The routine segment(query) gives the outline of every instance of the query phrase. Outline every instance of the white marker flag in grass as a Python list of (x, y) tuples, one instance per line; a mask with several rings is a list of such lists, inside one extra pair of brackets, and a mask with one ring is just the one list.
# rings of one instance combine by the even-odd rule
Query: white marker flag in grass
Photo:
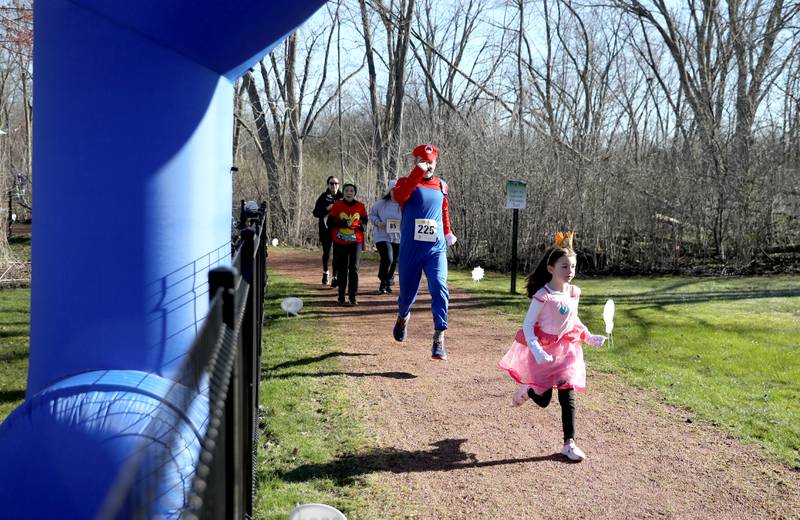
[(472, 270), (472, 280), (476, 283), (481, 280), (484, 276), (484, 269), (479, 266)]
[(297, 506), (290, 514), (288, 520), (347, 520), (346, 516), (341, 511), (325, 504), (313, 503), (311, 504), (305, 504)]
[(272, 241), (272, 245), (273, 247), (277, 247), (279, 242), (277, 238), (273, 238)]
[[(615, 304), (613, 300), (609, 299), (604, 305), (603, 314), (603, 320), (605, 324), (605, 332), (610, 338), (613, 330), (614, 324)], [(613, 348), (613, 344), (610, 339), (609, 343)]]
[(299, 298), (293, 297), (290, 297), (283, 299), (280, 305), (283, 310), (289, 315), (297, 316), (299, 312), (303, 306), (303, 301)]

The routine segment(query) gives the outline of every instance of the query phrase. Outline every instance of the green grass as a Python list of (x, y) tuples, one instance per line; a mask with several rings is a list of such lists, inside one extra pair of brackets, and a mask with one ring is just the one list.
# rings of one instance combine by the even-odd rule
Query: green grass
[[(344, 467), (337, 460), (354, 454), (367, 443), (365, 435), (353, 413), (344, 376), (337, 367), (342, 346), (335, 338), (330, 324), (312, 315), (313, 307), (308, 298), (300, 318), (287, 318), (279, 308), (279, 301), (287, 295), (303, 296), (302, 291), (286, 279), (271, 275), (267, 301), (261, 394), (263, 428), (259, 449), (256, 518), (285, 518), (298, 503), (321, 502), (333, 505), (352, 518), (362, 517), (366, 504), (362, 472)], [(0, 291), (0, 422), (23, 401), (26, 386), (29, 344), (29, 289), (8, 289)], [(342, 479), (340, 475), (320, 476), (317, 468), (336, 467), (336, 472), (356, 476)]]
[[(263, 370), (261, 387), (262, 427), (258, 456), (258, 486), (255, 518), (285, 519), (298, 503), (321, 502), (333, 505), (352, 518), (361, 518), (366, 507), (365, 483), (360, 471), (344, 467), (339, 461), (346, 460), (367, 444), (366, 436), (353, 413), (344, 376), (337, 367), (342, 345), (335, 338), (330, 324), (313, 316), (313, 304), (305, 297), (306, 306), (298, 318), (287, 318), (279, 308), (279, 301), (288, 295), (303, 296), (302, 290), (285, 279), (271, 274), (266, 308), (265, 338), (262, 361)], [(29, 343), (29, 289), (0, 290), (0, 422), (22, 402), (26, 385)], [(320, 476), (324, 467), (333, 467), (338, 474)]]
[[(615, 299), (616, 313), (613, 344), (597, 350), (585, 348), (589, 368), (617, 374), (632, 385), (653, 390), (671, 404), (687, 408), (693, 416), (719, 426), (745, 441), (759, 445), (790, 467), (800, 468), (800, 276), (783, 275), (767, 277), (726, 278), (680, 277), (646, 277), (578, 279), (574, 283), (582, 288), (581, 319), (593, 333), (603, 333), (602, 308), (607, 298)], [(478, 285), (471, 281), (469, 271), (452, 271), (450, 278), (452, 284), (469, 290), (503, 314), (520, 323), (530, 301), (523, 295), (509, 295), (510, 276), (490, 273)], [(517, 284), (518, 292), (524, 293), (524, 278), (520, 277)]]
[[(778, 276), (754, 278), (637, 277), (575, 280), (582, 289), (581, 318), (594, 333), (602, 333), (601, 310), (607, 297), (618, 303), (613, 345), (598, 350), (587, 348), (587, 363), (591, 369), (617, 374), (630, 384), (655, 391), (669, 403), (689, 409), (693, 417), (711, 422), (743, 439), (761, 446), (792, 468), (800, 469), (800, 288), (800, 276)], [(342, 349), (330, 323), (315, 316), (313, 299), (286, 278), (270, 276), (266, 316), (261, 397), (264, 417), (259, 449), (256, 518), (286, 518), (297, 503), (325, 502), (343, 511), (351, 518), (363, 517), (369, 509), (362, 470), (344, 467), (370, 443), (351, 404), (350, 391), (338, 365)], [(26, 385), (29, 324), (29, 289), (0, 290), (0, 421), (23, 400)], [(492, 273), (475, 285), (467, 272), (451, 270), (450, 285), (467, 288), (486, 305), (519, 324), (529, 303), (525, 295), (509, 295), (509, 276)], [(287, 318), (279, 308), (280, 299), (290, 295), (303, 297), (306, 304), (299, 318)], [(524, 279), (518, 278), (518, 291), (524, 291)]]
[(29, 341), (30, 303), (30, 289), (5, 289), (0, 291), (0, 421), (4, 420), (10, 412), (23, 401), (27, 380)]
[[(30, 322), (30, 288), (12, 289), (0, 289), (0, 423), (23, 401), (27, 382)], [(16, 261), (30, 261), (31, 253), (31, 235), (14, 235), (9, 240), (10, 249)]]
[[(342, 480), (338, 472), (361, 475), (358, 471), (349, 471), (337, 462), (367, 445), (366, 436), (354, 414), (344, 376), (338, 367), (339, 359), (343, 354), (340, 343), (335, 337), (330, 323), (314, 315), (314, 305), (300, 287), (284, 278), (271, 274), (268, 290), (262, 370), (261, 402), (264, 415), (259, 450), (258, 483), (255, 518), (285, 519), (296, 505), (301, 503), (320, 502), (334, 506), (353, 518), (362, 517), (367, 506), (364, 492), (365, 480), (358, 476)], [(280, 300), (289, 295), (303, 297), (305, 306), (298, 317), (287, 317), (279, 307)], [(326, 468), (339, 468), (332, 474), (326, 474)]]

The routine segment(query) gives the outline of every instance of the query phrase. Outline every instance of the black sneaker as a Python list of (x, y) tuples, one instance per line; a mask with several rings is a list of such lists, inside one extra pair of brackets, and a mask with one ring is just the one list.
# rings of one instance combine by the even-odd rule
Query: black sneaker
[(399, 342), (403, 342), (406, 338), (407, 334), (407, 320), (400, 316), (399, 315), (393, 329), (393, 335), (395, 340)]
[(340, 305), (345, 305), (345, 301), (344, 297), (338, 297), (337, 299), (337, 303)]
[(322, 280), (321, 284), (326, 285), (328, 284), (328, 275), (327, 273), (323, 273)]
[(384, 288), (386, 294), (391, 294), (393, 291), (392, 286), (387, 284)]
[(447, 355), (446, 350), (444, 342), (444, 337), (439, 340), (433, 342), (432, 349), (432, 359), (437, 360), (447, 360)]
[(386, 288), (386, 284), (385, 282), (381, 282), (380, 285), (378, 292), (380, 294), (386, 294), (387, 292)]
[(354, 306), (358, 305), (358, 301), (354, 298), (349, 300), (349, 305)]
[(331, 280), (330, 286), (333, 288), (337, 287), (338, 285), (338, 281), (336, 276), (333, 276)]

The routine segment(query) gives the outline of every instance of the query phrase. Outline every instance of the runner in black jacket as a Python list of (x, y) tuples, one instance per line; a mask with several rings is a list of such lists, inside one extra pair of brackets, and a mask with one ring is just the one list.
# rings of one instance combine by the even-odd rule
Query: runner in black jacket
[[(322, 284), (327, 285), (329, 280), (329, 275), (328, 266), (332, 243), (331, 231), (325, 225), (324, 220), (333, 204), (337, 200), (342, 199), (343, 195), (339, 188), (340, 184), (339, 180), (334, 176), (329, 176), (327, 180), (327, 189), (317, 198), (313, 212), (313, 215), (318, 218), (319, 236), (323, 251), (322, 260), (323, 273), (322, 280)], [(331, 280), (331, 286), (335, 287), (337, 285), (336, 268), (336, 258), (335, 254), (332, 262), (333, 276)]]

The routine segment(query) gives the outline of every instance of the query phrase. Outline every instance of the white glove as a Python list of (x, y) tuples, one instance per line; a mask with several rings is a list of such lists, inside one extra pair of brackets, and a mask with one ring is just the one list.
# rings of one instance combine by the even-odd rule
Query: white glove
[(596, 347), (600, 347), (603, 345), (607, 338), (606, 336), (598, 335), (590, 335), (585, 342), (590, 345)]
[(453, 246), (457, 241), (457, 239), (455, 235), (451, 233), (449, 233), (445, 235), (445, 240), (448, 247)]
[(422, 161), (418, 163), (417, 164), (416, 166), (420, 168), (423, 172), (427, 172), (429, 168), (429, 164), (426, 162)]
[(545, 352), (537, 340), (533, 340), (528, 342), (529, 349), (535, 360), (537, 364), (549, 363), (553, 361), (553, 357), (549, 354)]

